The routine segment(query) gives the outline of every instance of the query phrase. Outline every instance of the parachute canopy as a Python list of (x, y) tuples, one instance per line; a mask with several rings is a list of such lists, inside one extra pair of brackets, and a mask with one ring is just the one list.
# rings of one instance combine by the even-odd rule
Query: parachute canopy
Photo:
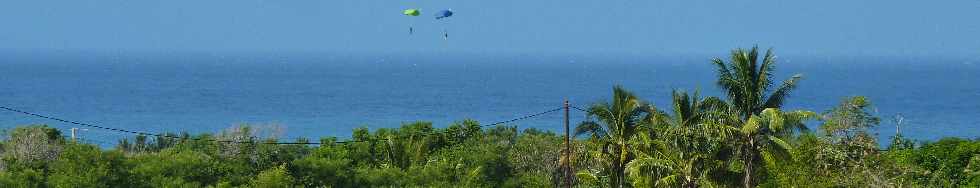
[(440, 19), (449, 17), (453, 15), (453, 12), (450, 10), (441, 10), (443, 11), (439, 11), (435, 16), (436, 19)]
[(409, 16), (419, 16), (421, 12), (420, 9), (407, 9), (403, 11), (403, 14)]

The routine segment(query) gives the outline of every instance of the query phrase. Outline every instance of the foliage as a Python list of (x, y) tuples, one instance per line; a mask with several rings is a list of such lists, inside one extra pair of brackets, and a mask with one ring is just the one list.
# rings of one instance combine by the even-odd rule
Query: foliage
[(980, 185), (977, 172), (980, 157), (980, 140), (970, 140), (955, 138), (945, 138), (931, 143), (925, 143), (920, 147), (913, 150), (905, 150), (892, 156), (898, 161), (903, 164), (913, 166), (911, 173), (907, 178), (914, 182), (922, 182), (923, 184), (936, 185), (972, 187), (974, 185)]
[(316, 187), (332, 185), (352, 185), (347, 176), (352, 173), (349, 167), (351, 163), (346, 150), (340, 146), (331, 144), (325, 144), (317, 148), (309, 155), (293, 161), (290, 166), (292, 173), (301, 185), (312, 187)]
[(64, 141), (61, 137), (60, 131), (56, 129), (48, 127), (45, 125), (31, 125), (16, 128), (10, 131), (7, 142), (3, 144), (3, 149), (2, 158), (6, 163), (3, 167), (8, 169), (27, 168), (45, 168), (49, 162), (57, 158), (63, 147)]
[(286, 169), (284, 164), (261, 172), (256, 177), (250, 184), (251, 187), (260, 188), (274, 188), (291, 187), (294, 185), (294, 181)]
[[(949, 138), (919, 143), (896, 134), (887, 150), (882, 150), (872, 130), (884, 123), (870, 110), (873, 106), (869, 98), (859, 96), (844, 98), (839, 105), (819, 114), (806, 110), (785, 110), (781, 108), (801, 78), (797, 74), (778, 85), (772, 85), (775, 57), (769, 50), (760, 58), (758, 48), (733, 50), (729, 61), (714, 59), (718, 74), (717, 83), (724, 93), (724, 97), (702, 97), (699, 93), (673, 92), (670, 108), (658, 109), (621, 86), (614, 87), (612, 99), (586, 107), (587, 119), (576, 126), (569, 148), (564, 147), (563, 136), (532, 128), (520, 130), (515, 126), (484, 127), (474, 120), (463, 120), (440, 128), (429, 122), (410, 122), (395, 128), (354, 128), (349, 142), (338, 142), (334, 137), (320, 138), (320, 144), (274, 145), (282, 131), (275, 126), (240, 125), (212, 134), (168, 134), (150, 137), (142, 135), (122, 140), (113, 148), (104, 148), (63, 139), (59, 130), (42, 125), (21, 126), (6, 132), (0, 144), (0, 187), (398, 187), (559, 187), (569, 180), (577, 187), (980, 187), (980, 140)], [(575, 177), (566, 177), (561, 167), (566, 164), (572, 167)], [(819, 132), (810, 132), (805, 123), (819, 122)], [(309, 143), (306, 138), (288, 142)], [(567, 150), (574, 152), (569, 156), (561, 155)]]
[(608, 171), (604, 172), (611, 178), (610, 187), (621, 187), (626, 184), (625, 167), (634, 157), (630, 148), (632, 144), (631, 142), (644, 126), (652, 122), (653, 116), (657, 110), (640, 99), (633, 93), (620, 86), (613, 87), (613, 98), (611, 103), (605, 102), (594, 104), (588, 108), (588, 115), (595, 120), (588, 120), (581, 123), (575, 129), (575, 135), (588, 135), (590, 141), (597, 143), (602, 147), (601, 152), (596, 153), (598, 157), (602, 158), (609, 163)]
[(764, 161), (766, 165), (773, 165), (776, 160), (784, 159), (789, 146), (781, 137), (785, 137), (795, 131), (807, 129), (802, 122), (814, 116), (812, 112), (804, 111), (798, 111), (783, 113), (780, 109), (788, 98), (791, 91), (795, 89), (802, 78), (799, 74), (792, 76), (774, 89), (770, 90), (773, 83), (772, 75), (775, 70), (776, 57), (771, 49), (766, 51), (760, 63), (758, 47), (754, 47), (748, 50), (742, 49), (735, 49), (731, 53), (729, 62), (716, 58), (711, 61), (717, 67), (718, 77), (717, 84), (727, 95), (728, 101), (719, 109), (720, 115), (714, 117), (720, 124), (730, 126), (736, 138), (731, 142), (740, 161), (743, 172), (742, 184), (745, 188), (754, 186), (758, 171), (765, 168), (755, 168), (756, 164)]
[(95, 146), (72, 143), (68, 144), (57, 160), (53, 161), (50, 167), (47, 184), (51, 187), (108, 187), (114, 185), (126, 185), (128, 178), (128, 173), (124, 169), (128, 168), (125, 163), (125, 159), (122, 153), (115, 151), (104, 152)]
[(507, 154), (507, 161), (513, 169), (517, 178), (511, 182), (520, 185), (540, 185), (535, 187), (549, 187), (558, 186), (562, 181), (562, 172), (559, 166), (564, 157), (559, 157), (563, 147), (561, 138), (551, 132), (543, 132), (533, 128), (525, 129), (521, 136), (519, 136), (512, 148)]
[(719, 99), (712, 97), (701, 99), (697, 92), (691, 95), (681, 91), (674, 91), (672, 100), (673, 114), (658, 113), (654, 114), (654, 121), (647, 129), (650, 133), (641, 135), (635, 140), (637, 159), (627, 164), (629, 175), (635, 187), (687, 187), (710, 186), (718, 183), (712, 176), (718, 174), (725, 170), (722, 152), (727, 136), (725, 128), (712, 123), (711, 113), (723, 102)]

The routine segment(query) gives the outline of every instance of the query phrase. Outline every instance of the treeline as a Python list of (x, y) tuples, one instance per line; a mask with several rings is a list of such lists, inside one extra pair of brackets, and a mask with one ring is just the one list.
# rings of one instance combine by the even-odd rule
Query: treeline
[[(675, 91), (668, 107), (655, 107), (622, 87), (614, 87), (612, 98), (581, 109), (589, 114), (589, 119), (576, 125), (571, 157), (564, 157), (563, 136), (535, 129), (518, 130), (515, 126), (481, 127), (477, 121), (465, 120), (440, 129), (427, 122), (408, 123), (399, 128), (355, 129), (351, 137), (354, 142), (335, 143), (336, 138), (322, 138), (319, 145), (281, 145), (271, 131), (252, 126), (236, 126), (216, 134), (172, 134), (121, 140), (112, 150), (65, 139), (59, 130), (42, 125), (21, 126), (7, 131), (0, 143), (0, 187), (558, 187), (570, 182), (577, 187), (980, 187), (980, 140), (946, 138), (931, 142), (917, 142), (895, 135), (883, 149), (871, 129), (884, 121), (870, 112), (871, 100), (860, 96), (844, 98), (838, 106), (821, 111), (781, 109), (802, 78), (799, 74), (776, 84), (771, 76), (776, 61), (770, 50), (763, 54), (753, 49), (735, 49), (728, 60), (714, 59), (718, 75), (717, 85), (725, 92), (723, 97), (702, 97), (696, 92)], [(573, 176), (564, 175), (562, 166), (572, 167)], [(299, 138), (297, 144), (311, 141)]]

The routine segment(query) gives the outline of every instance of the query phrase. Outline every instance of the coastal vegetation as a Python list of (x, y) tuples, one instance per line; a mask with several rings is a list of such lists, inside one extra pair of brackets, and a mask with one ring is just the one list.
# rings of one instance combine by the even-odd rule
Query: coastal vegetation
[[(563, 135), (543, 130), (506, 125), (485, 127), (473, 120), (463, 120), (441, 128), (424, 121), (403, 124), (399, 127), (378, 129), (356, 128), (346, 143), (332, 136), (314, 141), (301, 138), (282, 144), (272, 131), (246, 125), (233, 127), (216, 134), (168, 134), (120, 140), (113, 148), (105, 148), (68, 138), (59, 130), (46, 125), (24, 125), (5, 131), (0, 144), (0, 187), (564, 187), (568, 181), (575, 187), (980, 187), (980, 141), (972, 138), (945, 138), (932, 141), (914, 141), (897, 134), (888, 141), (878, 140), (872, 128), (892, 123), (872, 113), (872, 99), (860, 96), (843, 97), (837, 106), (830, 109), (787, 109), (783, 107), (804, 77), (798, 74), (777, 82), (773, 75), (777, 62), (771, 49), (762, 53), (756, 47), (733, 50), (727, 59), (712, 59), (722, 96), (701, 96), (700, 92), (674, 91), (668, 107), (658, 107), (641, 98), (626, 88), (615, 85), (610, 99), (577, 109), (587, 113), (587, 120), (573, 124), (571, 148), (565, 148)], [(570, 177), (563, 170), (569, 165), (573, 172)], [(567, 149), (573, 153), (570, 157), (563, 154)]]

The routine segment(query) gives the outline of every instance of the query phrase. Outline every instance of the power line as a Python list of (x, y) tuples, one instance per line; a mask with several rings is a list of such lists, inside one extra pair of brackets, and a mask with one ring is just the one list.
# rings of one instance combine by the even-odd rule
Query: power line
[(591, 110), (587, 110), (576, 106), (570, 106), (571, 108), (584, 112), (588, 113), (592, 113), (592, 111)]
[[(265, 142), (247, 141), (223, 140), (200, 138), (181, 137), (170, 134), (163, 134), (139, 131), (135, 131), (123, 129), (107, 127), (63, 119), (39, 114), (2, 106), (0, 106), (0, 109), (51, 120), (77, 125), (112, 131), (120, 132), (139, 135), (146, 135), (169, 138), (176, 139), (187, 139), (199, 141), (203, 141), (225, 143), (252, 144), (291, 145), (316, 145), (325, 144), (322, 142)], [(526, 119), (561, 110), (564, 107), (560, 107), (551, 110), (507, 120), (484, 125), (480, 125), (480, 127), (494, 126)], [(365, 142), (375, 140), (383, 140), (381, 139), (366, 139), (360, 140), (337, 141), (332, 143), (342, 144), (347, 143)], [(416, 135), (409, 135), (407, 136), (403, 136), (400, 138), (418, 136)], [(429, 134), (425, 134), (422, 136), (427, 136), (435, 133), (430, 133)]]
[[(175, 136), (171, 135), (152, 133), (146, 132), (134, 131), (122, 129), (106, 127), (90, 124), (73, 121), (63, 119), (29, 112), (11, 108), (3, 106), (0, 106), (0, 109), (24, 114), (28, 115), (57, 121), (71, 124), (84, 126), (113, 131), (122, 132), (139, 135), (147, 135), (180, 139), (180, 137)], [(189, 139), (199, 140), (212, 141), (216, 142), (237, 143), (253, 143), (251, 142), (232, 141), (224, 140), (220, 140), (197, 138), (191, 138)]]

